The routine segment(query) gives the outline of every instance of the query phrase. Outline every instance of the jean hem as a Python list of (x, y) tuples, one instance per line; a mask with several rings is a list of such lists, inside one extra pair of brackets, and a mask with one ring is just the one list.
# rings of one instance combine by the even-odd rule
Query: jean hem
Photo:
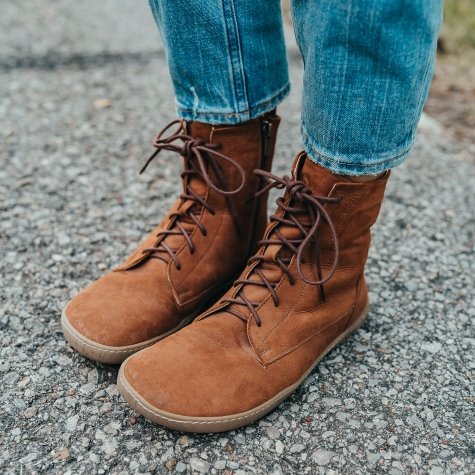
[(305, 151), (312, 161), (336, 174), (347, 175), (367, 175), (378, 174), (391, 169), (402, 163), (407, 157), (412, 147), (414, 141), (413, 139), (407, 144), (400, 148), (379, 154), (364, 155), (344, 155), (330, 152), (319, 147), (314, 140), (310, 138), (304, 126), (302, 124), (302, 137)]
[(268, 99), (250, 108), (241, 111), (231, 112), (227, 112), (200, 110), (195, 110), (177, 105), (177, 113), (179, 117), (185, 120), (196, 121), (211, 124), (237, 124), (245, 122), (260, 116), (275, 109), (277, 105), (283, 101), (290, 91), (290, 83), (288, 82), (285, 86), (275, 93)]

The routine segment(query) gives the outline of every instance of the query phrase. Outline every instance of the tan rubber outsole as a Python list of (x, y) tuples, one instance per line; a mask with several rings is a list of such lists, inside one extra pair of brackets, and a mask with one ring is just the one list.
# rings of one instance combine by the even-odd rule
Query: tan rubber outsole
[(146, 341), (131, 345), (118, 347), (104, 345), (89, 339), (77, 331), (71, 324), (68, 319), (66, 313), (67, 307), (62, 311), (61, 321), (61, 325), (64, 336), (67, 341), (77, 352), (86, 357), (97, 362), (107, 364), (120, 364), (130, 356), (135, 353), (155, 343), (176, 332), (190, 323), (198, 315), (192, 315), (182, 320), (178, 326), (165, 333)]
[(229, 431), (249, 424), (263, 417), (270, 412), (293, 393), (327, 353), (344, 340), (361, 326), (367, 317), (369, 308), (367, 307), (356, 322), (330, 344), (305, 373), (296, 383), (284, 389), (272, 398), (251, 410), (231, 415), (215, 417), (194, 417), (175, 414), (160, 410), (153, 406), (137, 393), (127, 381), (124, 375), (124, 363), (120, 369), (117, 383), (119, 392), (131, 407), (146, 418), (153, 422), (172, 429), (184, 432), (209, 433)]

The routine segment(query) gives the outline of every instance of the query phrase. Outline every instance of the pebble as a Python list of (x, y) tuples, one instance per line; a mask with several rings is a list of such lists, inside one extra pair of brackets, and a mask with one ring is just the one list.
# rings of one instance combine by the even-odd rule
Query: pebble
[(441, 349), (442, 348), (442, 344), (438, 342), (427, 342), (429, 343), (424, 343), (421, 345), (421, 349), (425, 351), (427, 351), (433, 354), (437, 354)]
[(116, 451), (118, 447), (118, 442), (115, 438), (111, 437), (107, 437), (104, 441), (101, 447), (101, 451), (108, 455), (113, 455)]
[(322, 402), (325, 406), (330, 407), (340, 406), (342, 403), (340, 399), (334, 398), (324, 398), (323, 397)]
[(419, 429), (423, 429), (424, 425), (422, 420), (418, 417), (415, 415), (411, 415), (406, 418), (406, 422), (410, 425), (418, 427)]
[(305, 445), (301, 444), (293, 444), (290, 448), (290, 452), (293, 453), (299, 453), (305, 450)]
[[(1, 296), (0, 329), (0, 405), (5, 429), (1, 436), (0, 473), (90, 473), (124, 475), (135, 473), (287, 474), (340, 473), (469, 473), (473, 462), (470, 427), (470, 371), (475, 369), (474, 340), (470, 325), (475, 316), (473, 213), (475, 206), (475, 163), (468, 155), (474, 150), (447, 137), (443, 128), (420, 130), (412, 157), (392, 173), (379, 221), (375, 224), (366, 275), (372, 304), (369, 317), (362, 327), (324, 358), (295, 393), (261, 421), (229, 433), (210, 435), (178, 433), (148, 422), (127, 405), (117, 392), (117, 367), (97, 364), (77, 354), (63, 339), (59, 314), (72, 295), (121, 262), (155, 225), (179, 193), (180, 161), (173, 154), (161, 153), (144, 175), (138, 176), (139, 168), (153, 148), (149, 145), (159, 128), (175, 116), (171, 83), (166, 78), (166, 59), (147, 4), (130, 0), (120, 1), (120, 8), (110, 9), (110, 2), (87, 2), (88, 9), (71, 0), (56, 2), (40, 0), (34, 9), (22, 8), (21, 2), (3, 2), (0, 29), (8, 33), (0, 43), (0, 73), (2, 80), (0, 107)], [(286, 174), (300, 138), (301, 69), (295, 44), (289, 43), (293, 92), (279, 109), (283, 118), (274, 165), (276, 175)], [(108, 99), (108, 107), (94, 107), (95, 99)], [(61, 460), (54, 455), (67, 448), (69, 455)], [(271, 192), (270, 213), (279, 190)]]
[(90, 382), (80, 387), (79, 391), (83, 394), (86, 395), (88, 395), (92, 393), (96, 390), (97, 387), (95, 383), (94, 382)]
[(166, 467), (168, 471), (172, 471), (176, 464), (176, 460), (175, 458), (171, 458), (166, 461), (165, 466)]
[(99, 413), (102, 415), (112, 411), (113, 410), (113, 406), (111, 403), (105, 402), (107, 403), (102, 404), (99, 410)]
[(244, 435), (245, 434), (237, 434), (234, 438), (235, 442), (238, 444), (242, 445), (246, 443), (246, 439)]
[(8, 386), (8, 385), (12, 386), (20, 379), (20, 375), (18, 373), (14, 372), (9, 372), (3, 379), (3, 383)]
[(89, 452), (89, 458), (93, 463), (98, 464), (100, 461), (100, 457), (96, 454), (93, 452)]
[(38, 456), (38, 454), (34, 452), (31, 452), (20, 459), (19, 462), (21, 464), (27, 464), (34, 461)]
[(68, 432), (73, 432), (76, 430), (79, 419), (79, 415), (73, 415), (66, 420), (65, 425), (65, 431)]
[(174, 451), (173, 447), (169, 447), (161, 457), (161, 459), (162, 461), (166, 461), (170, 459), (174, 456)]
[(200, 458), (196, 457), (191, 457), (189, 462), (190, 466), (193, 470), (195, 470), (200, 473), (208, 473), (210, 466), (210, 464)]
[(266, 432), (269, 437), (273, 439), (278, 439), (280, 436), (281, 435), (279, 429), (278, 430), (275, 426), (271, 426), (266, 428)]
[(178, 473), (182, 473), (186, 471), (187, 469), (187, 465), (184, 463), (180, 461), (178, 461), (175, 467), (175, 471)]
[(332, 458), (335, 454), (334, 452), (322, 449), (318, 449), (312, 453), (311, 458), (314, 462), (315, 462), (320, 466), (325, 466), (330, 462)]
[(116, 435), (118, 432), (120, 428), (120, 422), (114, 421), (112, 421), (112, 422), (106, 425), (103, 430), (104, 430), (105, 433), (111, 435)]

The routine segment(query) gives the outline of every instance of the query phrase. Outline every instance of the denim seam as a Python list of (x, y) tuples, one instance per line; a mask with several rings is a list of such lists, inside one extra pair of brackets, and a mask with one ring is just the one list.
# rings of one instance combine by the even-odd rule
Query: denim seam
[(246, 81), (243, 62), (241, 44), (237, 20), (234, 5), (234, 0), (222, 0), (222, 8), (224, 15), (224, 20), (229, 48), (231, 65), (232, 76), (234, 87), (234, 100), (238, 110), (243, 105), (247, 108), (249, 108), (249, 104), (247, 92)]
[(292, 27), (298, 50), (299, 50), (301, 59), (302, 59), (303, 66), (304, 72), (306, 68), (306, 58), (304, 54), (303, 53), (302, 46), (303, 42), (301, 38), (300, 30), (295, 26), (297, 23), (296, 15), (295, 10), (295, 4), (292, 0), (290, 3), (290, 10), (292, 23)]
[[(416, 128), (419, 121), (417, 120), (418, 114), (420, 117), (430, 86), (429, 75), (433, 74), (436, 57), (437, 45), (437, 39), (438, 35), (435, 36), (432, 47), (432, 54), (430, 55), (428, 63), (424, 73), (422, 84), (421, 88), (419, 92), (419, 96), (417, 106), (415, 110), (412, 123), (415, 124), (411, 132), (414, 134)], [(440, 18), (441, 14), (440, 7), (441, 3), (439, 3), (437, 7), (437, 14)]]
[[(366, 163), (350, 161), (346, 161), (344, 156), (335, 156), (319, 150), (314, 142), (310, 137), (304, 125), (302, 123), (302, 135), (305, 148), (310, 157), (313, 161), (333, 170), (347, 170), (352, 168), (365, 169), (381, 168), (381, 172), (400, 163), (408, 154), (413, 144), (413, 139), (402, 147), (392, 152), (386, 153), (384, 158), (376, 160), (372, 160)], [(351, 160), (350, 156), (347, 157)]]
[(418, 116), (420, 117), (424, 103), (425, 95), (426, 97), (430, 86), (430, 81), (428, 84), (428, 78), (433, 68), (434, 62), (434, 57), (435, 51), (431, 56), (426, 67), (424, 74), (421, 88), (419, 92), (418, 102), (416, 107), (414, 111), (414, 114), (412, 122), (414, 124), (411, 130), (411, 136), (415, 133), (419, 120), (417, 120)]
[(216, 111), (197, 111), (177, 104), (178, 110), (185, 113), (192, 113), (197, 116), (202, 115), (210, 116), (229, 117), (239, 117), (245, 115), (250, 115), (254, 112), (259, 111), (266, 108), (270, 104), (275, 105), (283, 100), (287, 96), (290, 91), (290, 82), (287, 82), (285, 86), (280, 89), (267, 100), (256, 105), (247, 109), (235, 112), (228, 113)]

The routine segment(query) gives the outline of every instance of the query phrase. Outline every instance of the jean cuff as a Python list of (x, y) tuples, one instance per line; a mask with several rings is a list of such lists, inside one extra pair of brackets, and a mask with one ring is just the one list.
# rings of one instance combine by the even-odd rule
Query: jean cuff
[(336, 174), (345, 175), (375, 175), (391, 169), (400, 164), (406, 159), (413, 145), (414, 139), (413, 136), (409, 143), (397, 149), (378, 154), (370, 153), (364, 155), (360, 154), (338, 154), (319, 146), (310, 136), (304, 124), (302, 124), (302, 137), (305, 150), (307, 154), (312, 161)]
[(194, 121), (210, 124), (217, 124), (221, 125), (226, 124), (231, 125), (246, 122), (273, 110), (290, 93), (290, 83), (287, 83), (284, 87), (267, 99), (245, 110), (234, 112), (224, 112), (205, 110), (195, 110), (187, 108), (177, 104), (177, 113), (179, 117), (185, 120)]

